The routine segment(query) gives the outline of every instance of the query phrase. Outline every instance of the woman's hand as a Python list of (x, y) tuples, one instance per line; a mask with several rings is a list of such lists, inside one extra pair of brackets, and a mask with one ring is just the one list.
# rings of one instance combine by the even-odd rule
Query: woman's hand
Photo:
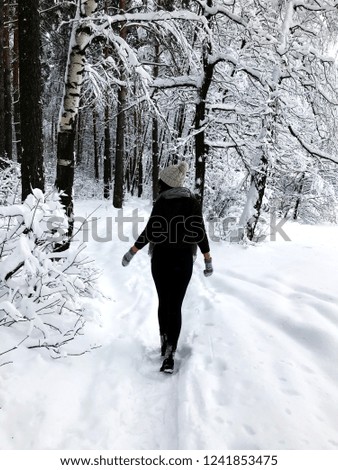
[(134, 244), (123, 257), (122, 260), (122, 264), (124, 267), (129, 265), (130, 262), (136, 253), (137, 253), (138, 249), (137, 249)]
[(204, 276), (208, 277), (212, 275), (213, 271), (212, 260), (210, 253), (209, 252), (204, 254), (205, 270), (203, 271), (204, 275)]

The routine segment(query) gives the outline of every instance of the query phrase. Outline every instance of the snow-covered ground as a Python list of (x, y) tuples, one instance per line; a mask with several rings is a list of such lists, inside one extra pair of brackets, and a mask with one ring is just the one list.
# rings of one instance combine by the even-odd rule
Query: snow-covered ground
[[(121, 267), (121, 258), (131, 243), (118, 241), (115, 222), (111, 241), (98, 243), (89, 236), (88, 251), (102, 270), (100, 288), (106, 298), (90, 300), (87, 307), (91, 312), (81, 347), (102, 346), (83, 356), (52, 360), (45, 350), (27, 350), (23, 347), (12, 356), (14, 363), (0, 368), (0, 449), (322, 449), (338, 449), (338, 373), (338, 227), (291, 224), (284, 227), (292, 241), (279, 240), (246, 247), (220, 242), (211, 242), (215, 273), (211, 278), (204, 278), (201, 254), (196, 262), (183, 309), (183, 325), (176, 362), (177, 370), (172, 376), (160, 374), (159, 343), (157, 321), (157, 299), (150, 272), (150, 263), (146, 248), (138, 254), (127, 268)], [(88, 214), (97, 206), (101, 206), (94, 215), (99, 217), (99, 234), (105, 235), (106, 217), (116, 217), (116, 212), (109, 203), (88, 201), (77, 203), (77, 214)], [(126, 205), (125, 216), (137, 207), (146, 218), (151, 205), (130, 199)], [(124, 233), (129, 234), (132, 229), (125, 224)]]

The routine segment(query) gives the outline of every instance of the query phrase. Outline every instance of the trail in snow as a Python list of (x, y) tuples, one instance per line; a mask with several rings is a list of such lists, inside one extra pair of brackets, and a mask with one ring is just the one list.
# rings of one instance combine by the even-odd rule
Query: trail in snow
[[(114, 227), (111, 242), (99, 243), (89, 239), (88, 251), (103, 271), (99, 286), (107, 298), (102, 301), (87, 302), (93, 314), (83, 343), (101, 344), (100, 348), (84, 356), (51, 362), (45, 352), (25, 351), (11, 368), (7, 368), (0, 380), (0, 448), (12, 449), (338, 449), (338, 440), (336, 436), (338, 379), (336, 374), (338, 329), (338, 276), (335, 264), (338, 250), (338, 227), (302, 227), (294, 224), (288, 227), (293, 242), (282, 241), (244, 248), (224, 243), (211, 243), (215, 274), (210, 278), (204, 278), (201, 256), (196, 263), (183, 308), (183, 324), (174, 374), (170, 376), (159, 373), (161, 363), (157, 319), (157, 299), (150, 272), (150, 261), (145, 249), (136, 255), (127, 269), (121, 266), (121, 257), (132, 243), (119, 242)], [(105, 216), (116, 216), (110, 205), (103, 205), (99, 210), (99, 235), (105, 234)], [(133, 199), (127, 213), (137, 207), (146, 218), (151, 208)], [(78, 213), (89, 213), (98, 202), (78, 203)]]

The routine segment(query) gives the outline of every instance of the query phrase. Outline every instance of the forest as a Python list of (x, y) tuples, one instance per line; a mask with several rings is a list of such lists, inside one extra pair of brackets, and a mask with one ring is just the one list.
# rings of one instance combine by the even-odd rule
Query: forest
[(189, 185), (203, 204), (205, 216), (218, 222), (220, 236), (227, 238), (229, 233), (221, 222), (231, 216), (244, 239), (259, 240), (272, 211), (279, 216), (311, 223), (336, 222), (337, 170), (337, 3), (332, 0), (187, 0), (177, 1), (159, 0), (79, 1), (35, 0), (28, 2), (0, 0), (1, 9), (0, 146), (2, 185), (1, 204), (6, 204), (8, 189), (4, 190), (9, 172), (13, 172), (22, 181), (13, 188), (23, 200), (37, 187), (43, 191), (54, 186), (62, 193), (62, 203), (70, 217), (74, 198), (110, 198), (115, 208), (122, 208), (126, 194), (156, 199), (159, 168), (183, 159), (189, 164)]

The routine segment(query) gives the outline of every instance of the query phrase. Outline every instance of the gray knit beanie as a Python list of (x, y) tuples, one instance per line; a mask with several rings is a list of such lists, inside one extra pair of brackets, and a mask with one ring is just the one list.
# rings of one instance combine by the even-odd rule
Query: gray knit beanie
[(183, 186), (183, 184), (186, 174), (188, 167), (188, 165), (184, 160), (176, 165), (171, 165), (165, 168), (160, 172), (159, 176), (162, 181), (169, 186), (174, 188)]

